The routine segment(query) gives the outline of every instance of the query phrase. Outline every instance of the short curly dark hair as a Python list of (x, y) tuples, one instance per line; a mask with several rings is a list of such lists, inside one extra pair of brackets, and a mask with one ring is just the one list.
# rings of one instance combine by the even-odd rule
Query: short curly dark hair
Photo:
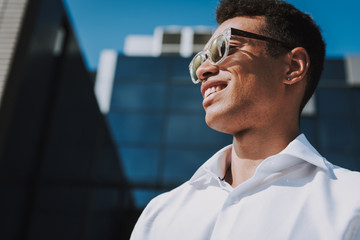
[[(325, 43), (322, 37), (320, 29), (316, 24), (310, 15), (304, 13), (297, 9), (292, 5), (280, 0), (221, 0), (216, 11), (216, 19), (219, 25), (229, 19), (240, 16), (247, 16), (251, 17), (260, 16), (264, 16), (266, 25), (264, 29), (260, 29), (262, 33), (286, 43), (291, 46), (297, 46), (305, 48), (310, 58), (310, 64), (307, 76), (307, 85), (300, 107), (300, 113), (314, 92), (320, 79), (323, 69), (325, 54)], [(267, 49), (268, 55), (275, 57), (284, 53), (284, 49), (280, 48), (268, 42)]]

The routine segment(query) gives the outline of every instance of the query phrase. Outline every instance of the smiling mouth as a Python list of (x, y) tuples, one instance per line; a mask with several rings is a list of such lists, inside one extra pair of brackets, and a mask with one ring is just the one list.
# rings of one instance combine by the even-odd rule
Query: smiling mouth
[(225, 89), (227, 85), (226, 84), (222, 84), (220, 85), (214, 86), (207, 89), (204, 93), (204, 99), (206, 98), (212, 94), (220, 91), (224, 89), (224, 87)]

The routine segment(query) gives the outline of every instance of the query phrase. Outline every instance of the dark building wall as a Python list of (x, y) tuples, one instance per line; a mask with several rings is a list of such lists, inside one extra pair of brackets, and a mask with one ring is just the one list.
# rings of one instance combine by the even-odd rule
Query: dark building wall
[[(106, 121), (98, 108), (93, 92), (93, 82), (84, 65), (80, 51), (60, 0), (29, 1), (23, 25), (8, 79), (0, 112), (0, 200), (1, 224), (0, 239), (127, 239), (138, 213), (132, 210), (132, 200)], [(54, 45), (59, 29), (65, 32), (61, 51), (54, 54)]]

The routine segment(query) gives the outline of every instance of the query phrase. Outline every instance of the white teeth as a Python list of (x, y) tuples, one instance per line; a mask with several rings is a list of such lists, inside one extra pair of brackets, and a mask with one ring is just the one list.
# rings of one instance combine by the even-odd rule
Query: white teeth
[(204, 98), (206, 98), (210, 93), (211, 89), (207, 89), (204, 94)]
[(209, 95), (215, 92), (221, 91), (223, 88), (223, 86), (222, 88), (219, 84), (218, 86), (209, 88), (205, 91), (204, 96), (204, 98), (208, 97)]

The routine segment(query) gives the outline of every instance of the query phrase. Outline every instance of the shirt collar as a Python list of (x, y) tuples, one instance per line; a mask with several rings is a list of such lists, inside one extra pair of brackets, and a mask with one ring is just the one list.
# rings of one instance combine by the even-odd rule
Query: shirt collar
[(231, 154), (232, 145), (228, 145), (220, 150), (216, 153), (198, 169), (190, 180), (189, 183), (201, 182), (205, 184), (209, 182), (212, 179), (210, 178), (218, 180), (219, 178), (223, 178), (224, 175), (226, 171), (227, 165), (227, 159)]
[(314, 165), (327, 171), (331, 170), (334, 167), (328, 162), (327, 162), (325, 158), (321, 156), (319, 152), (312, 146), (306, 138), (304, 134), (300, 134), (297, 138), (292, 141), (284, 150), (279, 153), (280, 156), (281, 154), (290, 156), (304, 160)]
[[(280, 171), (287, 167), (293, 166), (303, 161), (305, 161), (322, 169), (330, 175), (334, 177), (333, 169), (333, 165), (320, 155), (313, 146), (309, 143), (304, 134), (300, 134), (297, 138), (290, 142), (286, 148), (279, 153), (269, 157), (260, 164), (258, 168), (266, 169), (266, 171), (271, 171), (273, 172)], [(209, 183), (213, 179), (223, 178), (226, 171), (226, 161), (231, 154), (232, 145), (228, 145), (215, 154), (198, 169), (190, 180), (191, 184), (200, 182), (204, 184)], [(278, 163), (276, 164), (270, 164), (272, 163)]]

